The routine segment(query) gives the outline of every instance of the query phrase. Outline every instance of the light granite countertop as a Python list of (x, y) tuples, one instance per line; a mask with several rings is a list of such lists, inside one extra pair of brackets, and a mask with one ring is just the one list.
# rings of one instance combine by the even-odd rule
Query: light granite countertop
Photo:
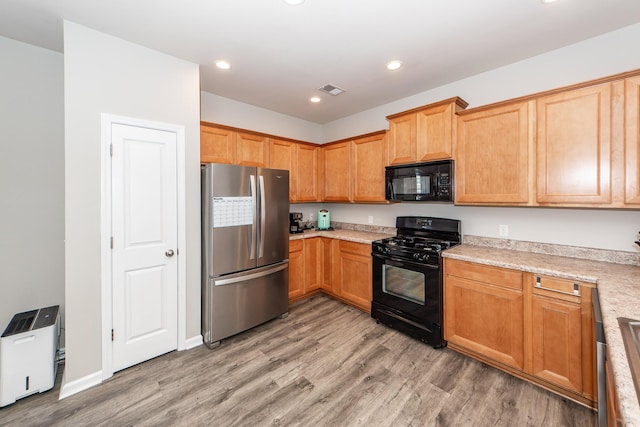
[(525, 251), (468, 244), (466, 243), (442, 252), (444, 257), (570, 279), (596, 283), (600, 299), (608, 353), (614, 376), (620, 407), (620, 413), (624, 420), (625, 426), (640, 426), (640, 406), (633, 382), (617, 318), (622, 316), (640, 320), (640, 268), (638, 264), (624, 264)]
[(378, 232), (341, 229), (331, 230), (317, 230), (307, 230), (303, 233), (293, 234), (290, 235), (290, 240), (295, 240), (316, 237), (324, 237), (366, 244), (371, 244), (373, 241), (393, 236), (396, 234), (382, 233)]

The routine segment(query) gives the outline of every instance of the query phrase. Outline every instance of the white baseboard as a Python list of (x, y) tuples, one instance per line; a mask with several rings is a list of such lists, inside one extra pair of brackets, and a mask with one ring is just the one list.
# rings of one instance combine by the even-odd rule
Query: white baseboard
[[(100, 384), (103, 382), (102, 371), (95, 372), (91, 374), (69, 383), (65, 382), (66, 374), (66, 370), (63, 375), (59, 398), (61, 400), (65, 398)], [(188, 350), (203, 345), (203, 338), (201, 334), (187, 339), (186, 344), (186, 350)]]
[(199, 346), (203, 344), (203, 339), (202, 335), (198, 335), (187, 339), (186, 344), (186, 350), (188, 350)]
[(85, 390), (102, 383), (102, 371), (96, 372), (66, 384), (66, 370), (63, 374), (62, 383), (60, 390), (59, 401), (65, 398)]

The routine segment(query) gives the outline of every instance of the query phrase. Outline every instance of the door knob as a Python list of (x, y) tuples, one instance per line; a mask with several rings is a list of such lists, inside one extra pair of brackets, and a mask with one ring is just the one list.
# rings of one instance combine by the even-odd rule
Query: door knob
[(168, 257), (172, 257), (174, 255), (174, 251), (171, 249), (170, 249), (166, 251), (165, 254)]

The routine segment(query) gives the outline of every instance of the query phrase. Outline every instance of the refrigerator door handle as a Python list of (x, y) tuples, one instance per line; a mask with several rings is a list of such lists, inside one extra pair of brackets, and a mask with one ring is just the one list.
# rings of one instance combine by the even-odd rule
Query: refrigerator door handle
[(258, 258), (262, 258), (264, 255), (264, 238), (266, 223), (266, 204), (265, 191), (264, 176), (260, 174), (259, 178), (260, 198), (260, 233), (258, 241), (259, 249), (258, 254)]
[(254, 279), (270, 275), (277, 272), (284, 270), (288, 268), (288, 261), (269, 269), (246, 275), (241, 275), (234, 277), (221, 279), (217, 280), (213, 280), (214, 286), (219, 286), (232, 284), (240, 282), (243, 282)]
[(257, 234), (257, 216), (255, 206), (257, 198), (256, 184), (255, 175), (250, 175), (250, 185), (251, 195), (254, 205), (252, 220), (252, 223), (250, 231), (249, 241), (250, 251), (250, 255), (249, 259), (255, 259), (256, 251), (256, 246), (255, 242)]

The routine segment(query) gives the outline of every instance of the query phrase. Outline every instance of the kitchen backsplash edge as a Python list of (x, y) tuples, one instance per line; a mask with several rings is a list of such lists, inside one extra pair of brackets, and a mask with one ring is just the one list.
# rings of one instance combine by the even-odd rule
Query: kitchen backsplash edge
[(379, 226), (368, 224), (360, 224), (339, 222), (335, 221), (331, 221), (330, 225), (335, 229), (349, 230), (356, 231), (360, 231), (385, 234), (396, 234), (396, 227)]
[(640, 253), (580, 247), (534, 242), (522, 241), (499, 238), (494, 238), (479, 236), (463, 235), (463, 243), (470, 245), (537, 253), (582, 259), (640, 266)]
[[(501, 238), (494, 238), (482, 236), (463, 235), (463, 243), (470, 245), (537, 253), (597, 261), (609, 262), (613, 263), (640, 266), (640, 253), (636, 252), (615, 251), (611, 250), (554, 244), (514, 240)], [(396, 234), (396, 228), (392, 227), (331, 221), (331, 227), (337, 229), (359, 231), (388, 234)]]

